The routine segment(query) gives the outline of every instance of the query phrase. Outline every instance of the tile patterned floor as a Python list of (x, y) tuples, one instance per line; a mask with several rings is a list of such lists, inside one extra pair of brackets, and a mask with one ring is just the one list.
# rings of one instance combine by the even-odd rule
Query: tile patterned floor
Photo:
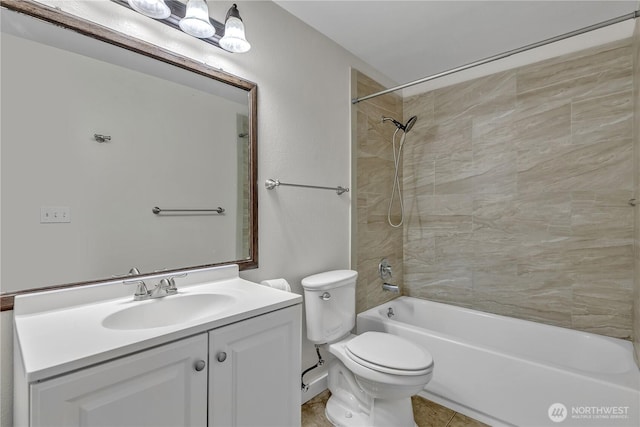
[[(479, 427), (487, 425), (449, 409), (430, 401), (420, 397), (414, 396), (412, 400), (414, 411), (414, 417), (418, 427)], [(325, 417), (324, 412), (326, 402), (331, 393), (327, 390), (310, 400), (302, 406), (302, 427), (333, 427)]]

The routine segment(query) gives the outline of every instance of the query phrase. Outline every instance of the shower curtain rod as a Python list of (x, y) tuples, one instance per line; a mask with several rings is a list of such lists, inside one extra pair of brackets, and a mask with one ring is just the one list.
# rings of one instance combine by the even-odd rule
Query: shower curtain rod
[(354, 104), (379, 96), (439, 78), (505, 58), (516, 54), (582, 34), (598, 29), (619, 23), (630, 19), (634, 19), (640, 17), (640, 10), (636, 11), (614, 18), (557, 36), (547, 39), (489, 57), (464, 65), (435, 74), (410, 82), (358, 98), (353, 98), (351, 102)]

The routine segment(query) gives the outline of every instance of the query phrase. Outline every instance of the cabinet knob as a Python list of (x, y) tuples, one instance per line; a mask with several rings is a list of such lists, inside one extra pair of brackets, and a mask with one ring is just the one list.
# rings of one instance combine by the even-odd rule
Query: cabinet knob
[(203, 360), (199, 360), (195, 362), (194, 367), (196, 371), (202, 371), (206, 366), (206, 362)]
[(226, 352), (220, 352), (217, 354), (217, 358), (218, 362), (224, 362), (226, 360), (227, 356)]

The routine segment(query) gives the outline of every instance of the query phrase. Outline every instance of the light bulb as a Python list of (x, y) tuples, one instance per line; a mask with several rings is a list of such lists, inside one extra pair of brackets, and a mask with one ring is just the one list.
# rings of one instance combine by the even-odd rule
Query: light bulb
[(215, 34), (215, 29), (210, 22), (208, 8), (206, 2), (203, 0), (188, 0), (185, 17), (180, 20), (179, 25), (183, 32), (198, 38), (209, 38)]
[(136, 11), (146, 16), (156, 19), (166, 19), (171, 15), (171, 11), (169, 7), (165, 4), (164, 0), (128, 0), (130, 7)]
[(219, 43), (222, 48), (228, 51), (236, 53), (243, 53), (249, 51), (251, 47), (250, 43), (246, 39), (244, 25), (237, 9), (235, 3), (228, 11), (225, 23), (225, 35), (220, 39)]

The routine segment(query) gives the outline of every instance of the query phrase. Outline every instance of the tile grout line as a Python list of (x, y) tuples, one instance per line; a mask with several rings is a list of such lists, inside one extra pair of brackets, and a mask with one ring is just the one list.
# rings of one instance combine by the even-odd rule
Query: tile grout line
[(447, 427), (451, 424), (451, 423), (453, 419), (458, 413), (454, 411), (453, 415), (451, 417), (448, 421), (446, 425), (444, 426)]

